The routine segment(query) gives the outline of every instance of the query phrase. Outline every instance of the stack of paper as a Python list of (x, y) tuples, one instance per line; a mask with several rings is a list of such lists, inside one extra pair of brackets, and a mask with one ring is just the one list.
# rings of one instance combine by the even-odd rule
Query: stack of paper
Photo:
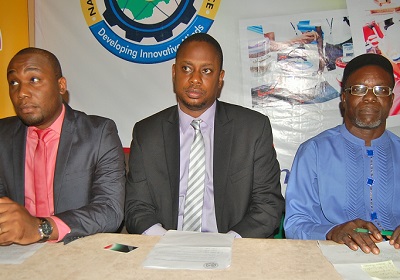
[(168, 231), (155, 246), (149, 254), (143, 265), (145, 267), (149, 268), (172, 269), (188, 269), (203, 270), (224, 269), (230, 266), (231, 262), (231, 257), (232, 247), (234, 236), (229, 234), (209, 233), (194, 232), (176, 231)]
[(387, 280), (392, 279), (400, 279), (400, 250), (397, 250), (387, 242), (376, 243), (380, 250), (380, 255), (375, 255), (371, 253), (366, 254), (360, 249), (353, 251), (343, 244), (327, 245), (319, 242), (319, 246), (326, 258), (330, 261), (341, 276), (347, 280), (383, 279)]

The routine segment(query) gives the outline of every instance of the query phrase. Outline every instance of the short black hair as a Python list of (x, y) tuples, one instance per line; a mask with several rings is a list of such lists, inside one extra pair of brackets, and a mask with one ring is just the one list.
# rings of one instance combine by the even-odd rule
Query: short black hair
[(58, 59), (54, 54), (49, 51), (40, 48), (32, 47), (28, 47), (21, 50), (14, 55), (14, 57), (15, 57), (19, 55), (30, 54), (37, 54), (46, 57), (54, 71), (54, 73), (57, 79), (58, 79), (62, 77), (62, 71), (60, 63)]
[(365, 66), (370, 65), (374, 65), (379, 67), (391, 75), (392, 79), (392, 85), (394, 86), (395, 83), (393, 69), (391, 62), (385, 57), (381, 55), (372, 53), (367, 53), (358, 56), (352, 59), (345, 67), (341, 83), (341, 88), (342, 94), (346, 87), (346, 83), (350, 75), (357, 70)]
[(217, 40), (210, 35), (206, 33), (194, 33), (183, 41), (178, 48), (176, 55), (177, 58), (180, 54), (180, 50), (186, 45), (191, 42), (204, 42), (208, 43), (212, 46), (214, 47), (220, 60), (220, 70), (224, 69), (223, 68), (223, 54), (222, 49), (220, 45)]

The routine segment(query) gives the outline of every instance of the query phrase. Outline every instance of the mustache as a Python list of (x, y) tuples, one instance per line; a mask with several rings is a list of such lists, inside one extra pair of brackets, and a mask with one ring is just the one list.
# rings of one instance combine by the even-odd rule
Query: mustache
[(18, 105), (18, 108), (24, 109), (27, 108), (36, 108), (39, 106), (35, 104), (26, 103), (24, 104)]
[(199, 87), (195, 86), (191, 86), (184, 88), (184, 91), (187, 92), (197, 92), (203, 93), (207, 92), (203, 89)]
[(369, 113), (367, 112), (373, 113), (380, 112), (380, 109), (374, 106), (365, 106), (361, 108), (360, 107), (359, 112), (365, 112)]

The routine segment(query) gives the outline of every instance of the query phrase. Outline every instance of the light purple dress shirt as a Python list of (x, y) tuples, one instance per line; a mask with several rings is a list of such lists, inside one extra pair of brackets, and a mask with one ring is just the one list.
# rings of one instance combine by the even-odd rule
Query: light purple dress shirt
[[(206, 167), (205, 184), (202, 214), (202, 221), (201, 232), (218, 232), (215, 214), (213, 183), (213, 157), (214, 122), (216, 103), (215, 101), (214, 104), (204, 112), (201, 116), (195, 119), (201, 119), (200, 128), (204, 140), (206, 160)], [(186, 114), (180, 109), (179, 110), (180, 144), (180, 174), (179, 197), (178, 224), (177, 229), (182, 231), (184, 209), (187, 189), (190, 152), (191, 145), (194, 139), (195, 132), (191, 124), (194, 118)]]

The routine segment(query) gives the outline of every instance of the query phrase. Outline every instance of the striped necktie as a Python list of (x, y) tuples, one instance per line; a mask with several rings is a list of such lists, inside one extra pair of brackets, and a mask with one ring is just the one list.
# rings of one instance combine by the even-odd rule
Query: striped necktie
[(195, 131), (195, 136), (191, 147), (190, 154), (188, 184), (185, 202), (183, 225), (183, 231), (201, 231), (201, 221), (203, 201), (205, 174), (205, 154), (204, 141), (200, 129), (201, 120), (193, 120), (191, 124)]

